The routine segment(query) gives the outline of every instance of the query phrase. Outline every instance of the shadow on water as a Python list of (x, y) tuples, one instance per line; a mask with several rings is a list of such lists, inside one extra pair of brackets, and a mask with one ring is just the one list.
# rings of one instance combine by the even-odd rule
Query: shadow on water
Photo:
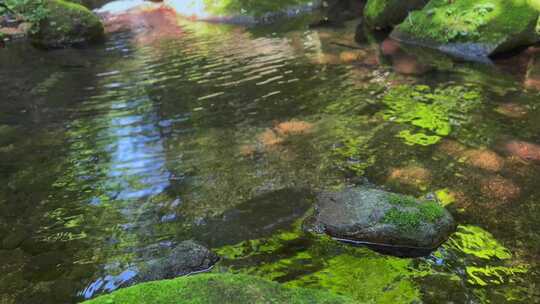
[[(133, 274), (132, 267), (167, 254), (173, 245), (190, 238), (214, 248), (224, 259), (215, 270), (255, 274), (290, 285), (326, 289), (369, 303), (453, 302), (458, 303), (532, 303), (540, 297), (535, 287), (539, 280), (538, 191), (540, 150), (538, 92), (538, 54), (533, 48), (511, 59), (501, 58), (493, 65), (462, 63), (422, 49), (412, 49), (368, 34), (355, 44), (357, 20), (339, 22), (340, 26), (313, 26), (313, 20), (333, 10), (284, 20), (278, 25), (247, 26), (193, 22), (162, 6), (108, 17), (109, 38), (104, 46), (92, 49), (43, 52), (12, 44), (0, 52), (0, 211), (1, 303), (71, 303), (118, 287)], [(455, 215), (461, 226), (448, 243), (426, 258), (399, 259), (301, 232), (300, 221), (311, 206), (316, 191), (358, 183), (363, 178), (391, 190), (419, 196), (434, 195)]]

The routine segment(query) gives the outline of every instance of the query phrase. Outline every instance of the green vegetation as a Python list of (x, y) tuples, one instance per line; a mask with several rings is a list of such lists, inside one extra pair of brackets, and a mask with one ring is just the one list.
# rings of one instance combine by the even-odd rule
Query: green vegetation
[(192, 304), (225, 304), (248, 303), (261, 304), (265, 303), (318, 304), (337, 304), (354, 303), (351, 300), (319, 290), (315, 290), (296, 288), (286, 288), (276, 283), (250, 276), (237, 274), (203, 274), (199, 275), (183, 277), (172, 280), (157, 281), (138, 285), (128, 288), (119, 290), (111, 294), (102, 296), (84, 303), (91, 304), (130, 304), (134, 303), (141, 304), (173, 304), (177, 303)]
[(452, 124), (456, 123), (454, 119), (451, 123), (450, 114), (465, 113), (471, 110), (481, 102), (481, 94), (476, 88), (467, 86), (443, 86), (433, 89), (425, 85), (410, 86), (406, 85), (402, 85), (391, 89), (383, 98), (383, 102), (389, 107), (383, 114), (384, 119), (400, 123), (405, 123), (421, 129), (416, 131), (410, 129), (402, 130), (398, 135), (398, 137), (404, 138), (406, 143), (410, 145), (416, 144), (425, 146), (435, 144), (442, 138), (450, 134), (452, 130)]
[[(431, 223), (435, 222), (444, 215), (444, 208), (436, 203), (434, 202), (424, 202), (419, 204), (411, 198), (403, 199), (403, 198), (397, 201), (394, 199), (391, 203), (402, 207), (406, 206), (407, 208), (392, 207), (385, 215), (382, 222), (395, 225), (400, 229), (407, 231), (413, 230), (419, 227), (423, 223), (427, 222)], [(415, 207), (410, 208), (413, 205), (418, 205)]]
[(411, 278), (417, 276), (421, 276), (421, 273), (416, 273), (410, 269), (411, 264), (410, 260), (391, 257), (377, 256), (368, 256), (360, 257), (349, 254), (343, 254), (332, 258), (326, 262), (325, 268), (312, 274), (304, 276), (295, 281), (285, 284), (288, 286), (302, 286), (322, 288), (339, 294), (343, 294), (355, 300), (355, 303), (391, 304), (398, 303), (413, 303), (420, 302), (420, 292)]
[[(411, 268), (411, 260), (379, 255), (366, 248), (360, 247), (354, 247), (338, 243), (328, 237), (307, 238), (300, 232), (281, 232), (270, 238), (244, 242), (216, 250), (221, 254), (225, 254), (222, 264), (229, 265), (229, 269), (234, 272), (258, 276), (271, 280), (286, 281), (285, 286), (293, 288), (309, 288), (327, 290), (350, 298), (356, 303), (412, 303), (420, 300), (420, 292), (411, 278), (426, 275), (420, 271), (416, 271)], [(265, 246), (256, 246), (263, 243)]]
[(410, 196), (394, 194), (390, 194), (388, 198), (388, 202), (394, 205), (407, 206), (413, 206), (417, 204), (418, 203), (416, 199), (414, 197)]
[(99, 18), (94, 14), (82, 5), (61, 0), (50, 0), (46, 2), (46, 8), (49, 12), (44, 20), (40, 24), (39, 30), (31, 37), (35, 44), (46, 47), (60, 47), (97, 41), (103, 37), (104, 29)]
[(426, 4), (428, 0), (411, 0), (407, 1), (397, 0), (368, 0), (364, 9), (364, 14), (366, 21), (371, 27), (384, 28), (392, 27), (403, 21), (411, 10), (422, 8)]
[(449, 1), (445, 0), (433, 0), (422, 10), (411, 13), (404, 22), (397, 27), (398, 31), (409, 35), (424, 42), (448, 43), (453, 42), (468, 42), (472, 41), (490, 44), (503, 44), (502, 49), (506, 49), (517, 44), (523, 43), (528, 44), (537, 40), (534, 31), (539, 13), (529, 5), (526, 0), (482, 0), (478, 1), (464, 0)]
[(278, 12), (287, 8), (308, 3), (311, 1), (305, 0), (284, 0), (264, 1), (242, 0), (203, 0), (210, 11), (216, 14), (236, 14), (240, 13), (255, 16), (260, 16), (269, 12)]
[(479, 227), (473, 226), (459, 226), (457, 231), (448, 243), (450, 246), (454, 247), (463, 252), (481, 259), (490, 259), (495, 258), (502, 260), (511, 258), (511, 253), (494, 238), (492, 234)]
[(22, 16), (25, 21), (29, 22), (34, 25), (31, 31), (37, 31), (38, 29), (37, 25), (45, 18), (49, 12), (45, 5), (45, 0), (0, 0), (0, 15), (7, 13), (11, 13)]
[(466, 272), (468, 276), (468, 283), (481, 286), (486, 286), (492, 284), (496, 285), (504, 283), (508, 278), (519, 274), (523, 274), (528, 272), (528, 268), (525, 266), (519, 265), (521, 266), (512, 266), (508, 267), (504, 266), (484, 266), (486, 267), (468, 266), (466, 268)]

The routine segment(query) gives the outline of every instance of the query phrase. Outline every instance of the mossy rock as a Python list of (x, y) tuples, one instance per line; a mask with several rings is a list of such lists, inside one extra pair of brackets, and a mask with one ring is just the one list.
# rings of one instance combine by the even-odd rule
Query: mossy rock
[(59, 48), (77, 45), (82, 45), (102, 40), (104, 36), (104, 28), (99, 18), (92, 12), (82, 5), (61, 0), (46, 0), (47, 16), (41, 22), (36, 33), (31, 37), (34, 44), (47, 48)]
[(337, 192), (329, 192), (323, 193), (319, 196), (314, 216), (309, 218), (305, 227), (311, 227), (314, 231), (327, 234), (342, 241), (366, 245), (385, 253), (401, 256), (420, 256), (428, 254), (442, 244), (456, 230), (456, 225), (450, 213), (436, 202), (430, 201), (421, 201), (411, 197), (365, 187), (356, 187)]
[(382, 28), (380, 29), (390, 28), (402, 22), (412, 10), (420, 9), (427, 4), (428, 0), (412, 0), (408, 1), (398, 0), (368, 0), (368, 1), (364, 9), (364, 15), (366, 24), (372, 28)]
[(189, 304), (209, 304), (266, 303), (281, 304), (342, 304), (353, 303), (352, 300), (322, 291), (316, 290), (296, 288), (287, 288), (277, 283), (251, 276), (232, 274), (203, 274), (194, 276), (183, 277), (172, 280), (157, 281), (138, 285), (111, 293), (83, 303), (90, 304), (130, 304), (134, 303), (141, 304), (174, 304), (178, 303)]
[(540, 41), (537, 29), (540, 12), (531, 4), (536, 0), (456, 0), (452, 1), (444, 0), (431, 0), (422, 10), (413, 12), (399, 25), (392, 32), (391, 37), (402, 42), (422, 45), (440, 50), (463, 58), (481, 60), (489, 56), (533, 44)]

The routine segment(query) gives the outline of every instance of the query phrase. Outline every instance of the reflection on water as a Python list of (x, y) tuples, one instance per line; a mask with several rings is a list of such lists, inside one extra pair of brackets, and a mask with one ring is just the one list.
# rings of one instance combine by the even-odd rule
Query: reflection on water
[[(533, 303), (538, 299), (540, 230), (538, 197), (540, 143), (537, 99), (539, 94), (530, 83), (534, 80), (535, 52), (528, 52), (519, 59), (527, 68), (508, 69), (508, 64), (493, 66), (459, 63), (425, 50), (407, 49), (389, 40), (355, 45), (355, 21), (342, 28), (308, 27), (309, 19), (291, 19), (278, 30), (273, 26), (246, 27), (191, 22), (159, 4), (124, 11), (107, 17), (110, 36), (105, 46), (89, 50), (68, 50), (44, 53), (14, 45), (0, 54), (0, 86), (5, 97), (0, 102), (0, 265), (0, 303), (69, 303), (117, 288), (136, 274), (145, 261), (165, 256), (179, 242), (192, 238), (214, 248), (225, 258), (217, 269), (256, 274), (294, 286), (324, 288), (369, 303), (453, 302), (458, 303)], [(366, 181), (415, 196), (435, 194), (454, 214), (462, 226), (449, 242), (428, 258), (398, 259), (303, 233), (300, 227), (317, 191)]]

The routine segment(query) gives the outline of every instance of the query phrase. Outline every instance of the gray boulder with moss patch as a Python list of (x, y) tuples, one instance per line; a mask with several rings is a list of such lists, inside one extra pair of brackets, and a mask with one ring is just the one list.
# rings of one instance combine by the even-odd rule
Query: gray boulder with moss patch
[(400, 0), (368, 0), (364, 9), (364, 16), (367, 25), (373, 28), (390, 28), (402, 22), (407, 16), (410, 11), (421, 8), (427, 4), (428, 0), (412, 0), (408, 1)]
[(59, 48), (76, 45), (81, 45), (101, 41), (104, 37), (104, 28), (99, 18), (92, 12), (82, 5), (61, 0), (46, 0), (45, 7), (47, 11), (47, 15), (40, 23), (36, 32), (31, 35), (32, 42), (39, 46), (47, 48)]
[(402, 42), (416, 44), (433, 48), (449, 53), (456, 56), (474, 60), (484, 60), (489, 56), (533, 44), (539, 41), (538, 29), (539, 11), (530, 4), (534, 0), (456, 0), (452, 1), (442, 0), (432, 0), (422, 10), (413, 12), (391, 33), (391, 37)]
[(444, 208), (435, 202), (429, 201), (423, 202), (408, 196), (390, 193), (381, 190), (363, 187), (348, 188), (340, 192), (330, 192), (322, 193), (318, 198), (314, 215), (310, 220), (310, 225), (316, 232), (325, 233), (340, 240), (366, 245), (386, 253), (403, 256), (425, 255), (434, 250), (448, 239), (449, 235), (455, 231), (456, 225), (450, 213)]

